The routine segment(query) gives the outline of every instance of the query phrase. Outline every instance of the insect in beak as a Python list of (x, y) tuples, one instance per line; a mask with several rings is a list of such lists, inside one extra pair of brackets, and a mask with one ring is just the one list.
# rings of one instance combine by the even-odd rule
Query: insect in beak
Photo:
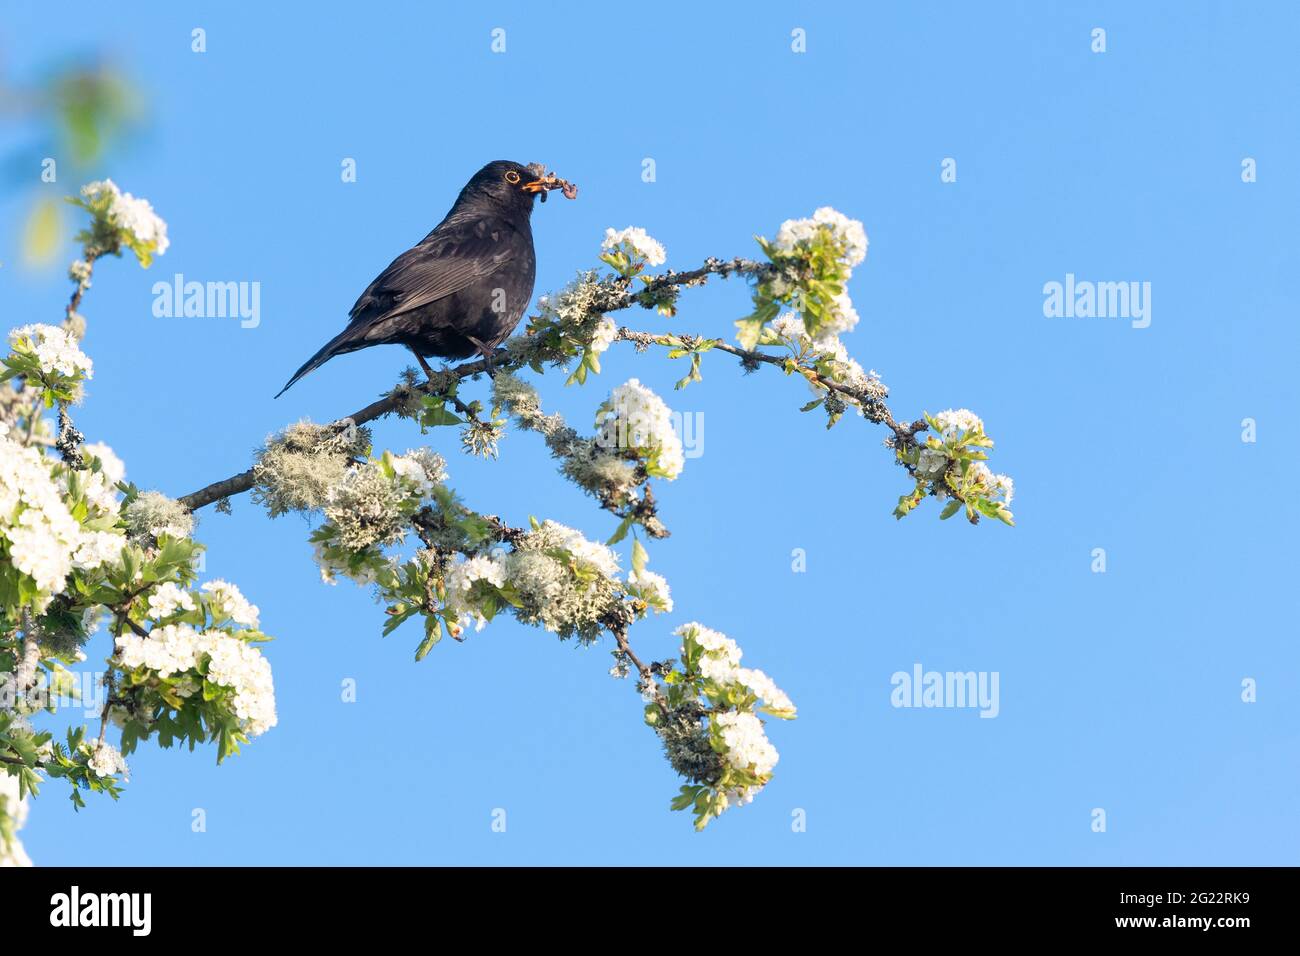
[(523, 184), (522, 189), (531, 194), (541, 193), (541, 201), (545, 202), (549, 191), (559, 189), (567, 199), (576, 199), (578, 186), (551, 173), (547, 173), (540, 167), (531, 167), (537, 178), (529, 182)]

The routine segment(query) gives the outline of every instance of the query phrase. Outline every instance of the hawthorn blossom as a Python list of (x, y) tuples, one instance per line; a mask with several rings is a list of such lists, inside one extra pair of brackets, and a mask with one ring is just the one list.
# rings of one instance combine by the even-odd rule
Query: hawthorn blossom
[(983, 421), (970, 410), (964, 409), (949, 409), (932, 416), (941, 429), (943, 440), (950, 441), (955, 439), (965, 432), (983, 429)]
[(169, 246), (166, 223), (156, 214), (148, 201), (123, 192), (110, 178), (88, 184), (80, 190), (87, 201), (97, 204), (107, 199), (107, 217), (113, 225), (128, 233), (141, 245), (153, 247), (152, 251), (158, 255), (164, 254)]
[(166, 582), (158, 587), (148, 596), (148, 616), (158, 619), (168, 617), (179, 610), (186, 611), (191, 611), (195, 609), (195, 603), (192, 594), (171, 582)]
[[(271, 666), (256, 646), (222, 630), (199, 631), (188, 625), (179, 624), (154, 627), (146, 636), (123, 634), (116, 639), (117, 660), (127, 671), (143, 668), (154, 672), (161, 680), (189, 674), (194, 681), (204, 681), (216, 687), (228, 687), (234, 690), (233, 709), (248, 736), (258, 736), (277, 724)], [(206, 659), (206, 674), (200, 674), (199, 669)]]
[(119, 506), (119, 501), (117, 485), (125, 479), (125, 465), (106, 443), (88, 443), (82, 446), (83, 457), (90, 459), (98, 459), (100, 463), (99, 471), (82, 471), (83, 486), (87, 499), (104, 513), (117, 513)]
[(589, 346), (590, 351), (596, 355), (603, 354), (617, 337), (618, 326), (615, 322), (607, 317), (603, 317), (597, 325)]
[(259, 622), (259, 609), (246, 600), (236, 585), (222, 580), (215, 580), (202, 584), (201, 590), (208, 593), (208, 600), (211, 613), (214, 619), (219, 619), (229, 617), (234, 623), (255, 629)]
[(947, 469), (950, 459), (941, 451), (927, 447), (921, 449), (916, 467), (917, 473), (923, 477), (931, 478), (936, 477)]
[(498, 589), (506, 584), (506, 566), (502, 557), (493, 554), (468, 558), (452, 565), (445, 578), (446, 606), (460, 617), (464, 615), (473, 620), (476, 630), (481, 630), (487, 623), (487, 618), (475, 605), (471, 592), (478, 581), (485, 581)]
[(429, 496), (438, 482), (445, 477), (444, 460), (427, 449), (410, 450), (403, 456), (389, 456), (389, 462), (397, 477), (417, 496), (423, 498)]
[(628, 582), (656, 612), (662, 613), (671, 612), (674, 606), (668, 583), (662, 575), (643, 569), (639, 570), (633, 569), (628, 576)]
[(634, 450), (639, 456), (647, 458), (651, 473), (672, 480), (680, 475), (685, 461), (682, 443), (674, 427), (670, 409), (655, 393), (634, 378), (612, 390), (609, 400), (601, 406), (598, 421), (601, 427), (597, 440), (602, 446)]
[(88, 379), (92, 378), (93, 362), (81, 350), (76, 339), (65, 329), (45, 324), (30, 324), (10, 330), (9, 340), (12, 347), (19, 349), (25, 345), (30, 349), (44, 374)]
[(82, 745), (88, 754), (87, 768), (97, 777), (102, 778), (121, 775), (124, 780), (129, 780), (129, 770), (125, 760), (120, 752), (114, 746), (103, 741), (97, 741), (92, 744), (88, 743)]
[(666, 260), (666, 251), (663, 245), (648, 235), (645, 230), (639, 227), (628, 227), (622, 230), (607, 228), (601, 248), (607, 252), (615, 252), (621, 248), (636, 257), (642, 258), (650, 266), (662, 265)]
[(868, 240), (862, 222), (849, 218), (831, 207), (822, 207), (816, 210), (812, 218), (784, 221), (778, 232), (775, 244), (779, 250), (789, 253), (795, 251), (800, 244), (805, 244), (814, 239), (820, 230), (828, 230), (842, 251), (844, 263), (851, 269), (865, 260), (868, 248)]
[(73, 566), (74, 556), (84, 546), (86, 535), (81, 525), (73, 516), (50, 470), (52, 462), (37, 449), (22, 445), (4, 435), (0, 440), (0, 537), (9, 540), (8, 559), (16, 569), (33, 580), (37, 589), (46, 596), (36, 610), (43, 610), (51, 596), (62, 592)]
[(1010, 506), (1014, 493), (1014, 481), (1007, 475), (993, 473), (984, 462), (977, 461), (972, 464), (971, 469), (977, 479), (983, 486), (988, 496), (1001, 495), (1004, 504)]
[(749, 771), (760, 777), (771, 772), (779, 758), (777, 750), (767, 739), (761, 720), (750, 712), (730, 712), (717, 715), (713, 718), (722, 729), (722, 737), (727, 749), (723, 758), (735, 768)]

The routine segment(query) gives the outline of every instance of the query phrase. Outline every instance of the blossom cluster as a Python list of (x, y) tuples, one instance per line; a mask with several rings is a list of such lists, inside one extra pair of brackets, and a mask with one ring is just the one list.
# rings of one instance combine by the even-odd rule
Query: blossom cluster
[[(0, 555), (19, 573), (16, 580), (6, 576), (0, 582), (0, 609), (12, 617), (20, 604), (42, 613), (56, 595), (63, 593), (74, 570), (92, 570), (117, 558), (127, 540), (117, 526), (118, 506), (112, 476), (98, 459), (98, 469), (75, 469), (33, 447), (22, 444), (9, 435), (0, 435)], [(110, 467), (121, 466), (113, 455)]]
[(153, 256), (164, 254), (169, 246), (166, 223), (157, 215), (148, 201), (124, 192), (110, 179), (89, 183), (82, 188), (80, 204), (100, 220), (114, 229), (120, 242), (124, 243), (136, 254), (142, 265), (149, 266)]
[(868, 240), (862, 222), (849, 218), (831, 207), (820, 207), (811, 218), (784, 221), (779, 229), (774, 245), (780, 251), (787, 254), (794, 254), (801, 248), (811, 246), (819, 237), (829, 234), (840, 256), (850, 269), (859, 265), (865, 260), (868, 249)]
[(123, 756), (117, 748), (105, 741), (96, 740), (94, 743), (86, 742), (82, 744), (82, 751), (87, 759), (86, 766), (98, 779), (121, 776), (125, 780), (129, 780), (129, 769)]
[(897, 445), (896, 454), (915, 479), (914, 489), (901, 497), (894, 513), (897, 518), (903, 518), (928, 495), (949, 500), (939, 516), (946, 520), (964, 507), (969, 521), (976, 522), (982, 516), (994, 518), (1009, 525), (1015, 522), (1010, 506), (1014, 496), (1014, 482), (1009, 476), (992, 472), (985, 462), (994, 442), (985, 434), (983, 421), (969, 409), (949, 409), (925, 418), (930, 431), (923, 445)]
[(601, 247), (604, 253), (601, 258), (622, 274), (631, 275), (641, 271), (645, 265), (654, 266), (662, 265), (666, 260), (666, 250), (662, 244), (648, 235), (643, 228), (631, 226), (621, 230), (607, 229)]
[(663, 576), (643, 568), (634, 568), (629, 572), (625, 590), (631, 595), (645, 602), (648, 607), (659, 613), (671, 612), (674, 606), (669, 585)]
[(680, 664), (664, 675), (662, 684), (647, 688), (646, 720), (659, 734), (671, 765), (689, 780), (672, 803), (673, 809), (693, 808), (697, 830), (730, 807), (748, 803), (771, 779), (779, 754), (768, 739), (759, 712), (782, 719), (795, 719), (796, 705), (763, 671), (741, 666), (742, 651), (735, 642), (723, 634), (692, 621), (674, 631), (681, 640)]
[(808, 334), (815, 342), (825, 342), (852, 330), (859, 323), (859, 317), (845, 288), (854, 268), (866, 258), (868, 242), (862, 223), (851, 219), (830, 207), (821, 207), (809, 218), (784, 221), (774, 241), (759, 240), (771, 261), (782, 268), (782, 274), (761, 282), (756, 290), (754, 315), (738, 323), (742, 343), (749, 349), (756, 345), (763, 325), (776, 315), (781, 304), (793, 305), (801, 314)]
[[(481, 630), (487, 624), (488, 618), (484, 611), (484, 600), (492, 598), (506, 586), (507, 564), (499, 554), (476, 555), (453, 564), (445, 578), (445, 607), (458, 619), (470, 619), (475, 625), (475, 630)], [(479, 582), (483, 582), (489, 587), (485, 588)]]
[(93, 370), (93, 362), (82, 351), (75, 337), (63, 328), (37, 323), (19, 327), (10, 331), (9, 340), (11, 347), (18, 351), (28, 351), (35, 359), (42, 374), (49, 376), (61, 376), (72, 379), (91, 379)]
[(603, 448), (616, 448), (628, 451), (645, 462), (648, 474), (672, 480), (680, 475), (685, 463), (682, 443), (673, 423), (671, 410), (655, 393), (635, 379), (613, 389), (608, 400), (599, 407), (596, 420), (599, 431), (596, 442)]
[[(143, 732), (151, 731), (154, 711), (160, 702), (182, 712), (188, 700), (207, 710), (208, 723), (231, 726), (247, 739), (266, 732), (277, 723), (271, 666), (253, 642), (266, 639), (257, 630), (257, 608), (250, 604), (235, 585), (215, 580), (202, 586), (202, 596), (164, 585), (149, 599), (149, 608), (159, 610), (158, 619), (180, 616), (179, 623), (158, 623), (145, 633), (124, 633), (116, 638), (114, 664), (123, 671), (123, 691), (131, 705), (115, 708), (111, 715), (120, 725), (136, 720)], [(200, 597), (204, 609), (197, 608), (195, 598)], [(249, 630), (234, 629), (240, 624)]]
[(950, 409), (940, 412), (933, 416), (939, 435), (947, 442), (958, 438), (964, 433), (982, 431), (984, 426), (983, 420), (968, 409)]

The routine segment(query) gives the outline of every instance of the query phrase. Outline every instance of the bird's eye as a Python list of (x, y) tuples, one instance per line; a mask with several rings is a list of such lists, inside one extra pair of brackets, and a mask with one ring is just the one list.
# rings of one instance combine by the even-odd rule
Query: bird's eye
[(510, 170), (505, 173), (505, 180), (511, 184), (516, 184), (520, 182), (521, 177), (516, 171)]

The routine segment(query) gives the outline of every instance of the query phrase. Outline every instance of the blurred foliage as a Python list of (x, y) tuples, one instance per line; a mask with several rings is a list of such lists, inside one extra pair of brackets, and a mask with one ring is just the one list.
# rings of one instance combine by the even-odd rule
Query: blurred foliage
[[(54, 158), (56, 178), (74, 180), (78, 185), (112, 154), (131, 141), (143, 125), (144, 99), (138, 88), (120, 71), (107, 63), (87, 66), (84, 62), (48, 71), (44, 78), (31, 87), (12, 82), (0, 75), (0, 120), (16, 144), (5, 158), (4, 189), (37, 192), (21, 227), (21, 247), (25, 264), (36, 267), (51, 262), (65, 236), (65, 207), (56, 195), (39, 195), (40, 188), (50, 184), (45, 160)], [(69, 191), (66, 187), (58, 190), (59, 196)]]

